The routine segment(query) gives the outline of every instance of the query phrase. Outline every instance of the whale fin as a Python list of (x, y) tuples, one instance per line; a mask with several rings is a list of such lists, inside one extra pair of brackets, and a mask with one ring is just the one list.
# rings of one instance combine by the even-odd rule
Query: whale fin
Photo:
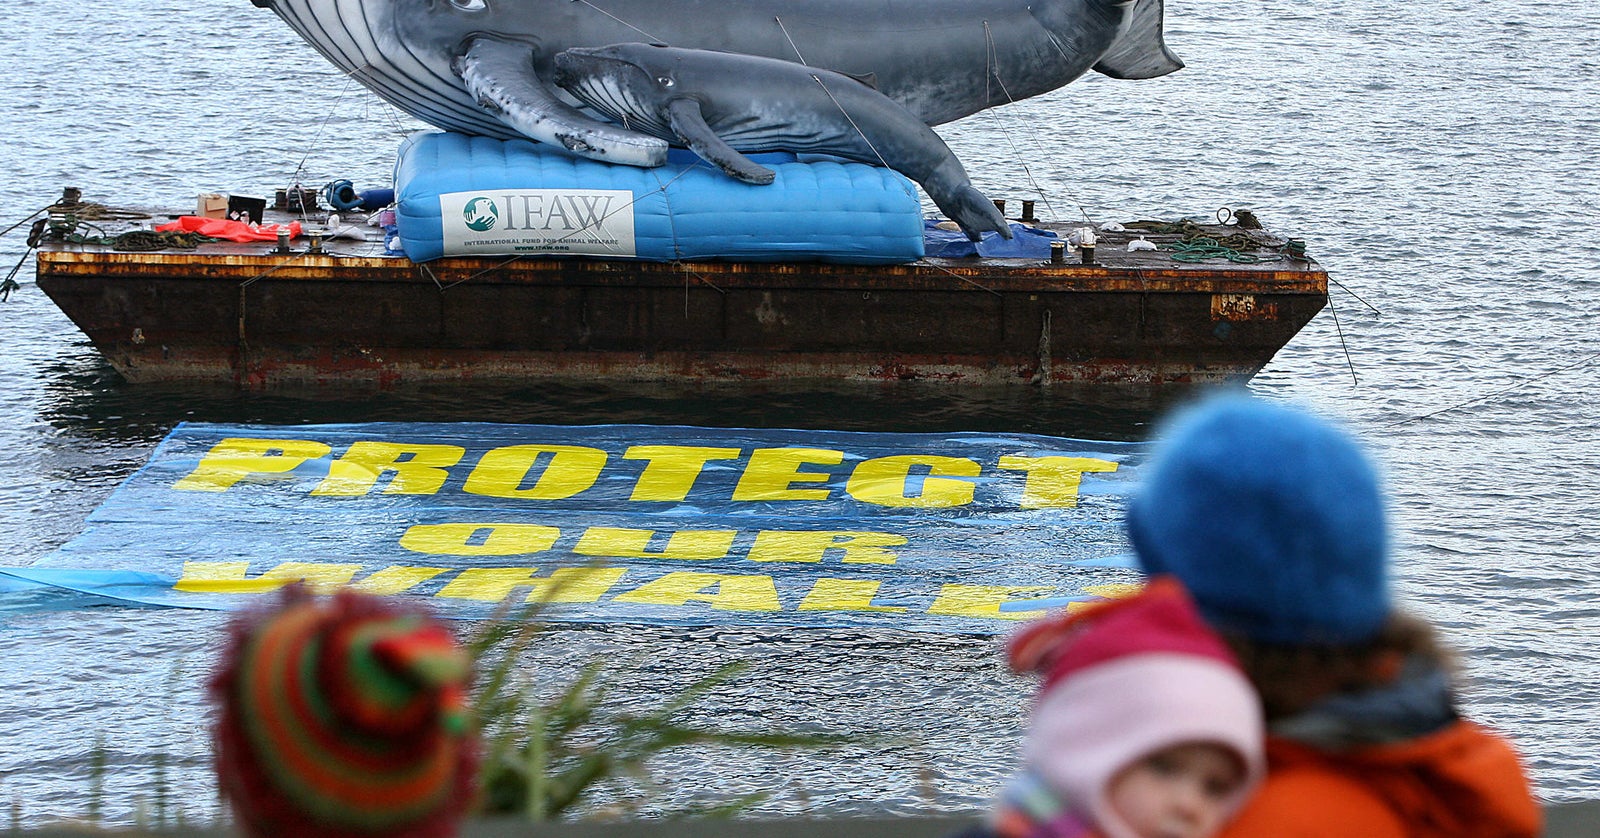
[(1100, 59), (1093, 69), (1112, 78), (1123, 79), (1145, 79), (1159, 77), (1183, 68), (1185, 63), (1167, 47), (1164, 41), (1164, 0), (1136, 0), (1135, 6), (1127, 12), (1126, 26), (1110, 49)]
[(507, 125), (532, 139), (566, 148), (571, 153), (600, 161), (646, 167), (660, 166), (666, 161), (667, 144), (660, 139), (595, 120), (556, 98), (534, 73), (532, 46), (481, 36), (473, 38), (465, 52), (456, 58), (453, 67), (475, 99)]
[(878, 81), (876, 73), (872, 72), (862, 73), (851, 73), (839, 71), (835, 71), (864, 85), (874, 90), (878, 90)]
[(762, 185), (771, 184), (775, 179), (774, 171), (756, 163), (730, 146), (713, 132), (705, 121), (698, 102), (692, 99), (680, 98), (672, 101), (667, 108), (670, 127), (691, 150), (732, 177), (749, 184)]
[(1009, 241), (1014, 235), (1008, 223), (993, 201), (985, 197), (977, 188), (968, 184), (957, 188), (949, 194), (931, 195), (938, 207), (952, 220), (956, 222), (971, 241), (981, 241), (983, 231), (994, 231)]

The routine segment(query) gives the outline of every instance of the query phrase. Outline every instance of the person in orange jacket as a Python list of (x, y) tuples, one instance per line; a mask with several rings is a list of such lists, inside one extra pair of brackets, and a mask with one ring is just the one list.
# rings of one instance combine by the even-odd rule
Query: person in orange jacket
[(1187, 587), (1204, 617), (1231, 647), (1261, 699), (1268, 728), (1266, 782), (1222, 835), (1229, 838), (1439, 836), (1504, 838), (1539, 835), (1543, 816), (1518, 756), (1506, 738), (1458, 714), (1455, 671), (1429, 625), (1395, 609), (1388, 590), (1389, 543), (1384, 498), (1370, 461), (1346, 433), (1304, 412), (1237, 395), (1211, 398), (1182, 412), (1168, 425), (1125, 521), (1143, 571), (1176, 576)]

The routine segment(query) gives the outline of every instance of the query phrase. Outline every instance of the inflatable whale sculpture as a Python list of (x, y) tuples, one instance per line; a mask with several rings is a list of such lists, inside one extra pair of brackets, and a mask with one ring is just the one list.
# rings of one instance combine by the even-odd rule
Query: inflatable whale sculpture
[(971, 184), (965, 169), (939, 136), (902, 106), (853, 78), (787, 61), (739, 54), (631, 43), (595, 49), (574, 48), (555, 55), (553, 80), (583, 103), (639, 131), (685, 146), (733, 177), (750, 184), (771, 184), (774, 172), (748, 159), (740, 152), (787, 151), (823, 153), (889, 167), (918, 182), (937, 206), (975, 242), (984, 231), (994, 231), (1009, 239), (1013, 235), (1003, 215)]
[(660, 165), (666, 158), (665, 140), (598, 120), (578, 109), (552, 82), (555, 56), (568, 49), (640, 41), (777, 58), (864, 79), (927, 125), (942, 124), (988, 108), (1055, 90), (1092, 69), (1116, 78), (1153, 78), (1184, 66), (1164, 45), (1162, 0), (924, 0), (912, 5), (898, 0), (336, 0), (250, 0), (255, 6), (270, 8), (325, 57), (382, 98), (420, 120), (448, 130), (501, 138), (528, 137), (592, 159), (642, 166)]

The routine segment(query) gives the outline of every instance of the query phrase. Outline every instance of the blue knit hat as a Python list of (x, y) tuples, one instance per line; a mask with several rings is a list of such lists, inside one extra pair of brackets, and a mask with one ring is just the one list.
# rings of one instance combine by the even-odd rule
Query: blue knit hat
[(1171, 423), (1127, 512), (1127, 528), (1144, 572), (1172, 574), (1181, 579), (1213, 626), (1268, 644), (1352, 644), (1371, 639), (1379, 632), (1390, 611), (1387, 577), (1388, 534), (1382, 493), (1370, 462), (1347, 434), (1304, 412), (1237, 395), (1214, 397), (1180, 413)]

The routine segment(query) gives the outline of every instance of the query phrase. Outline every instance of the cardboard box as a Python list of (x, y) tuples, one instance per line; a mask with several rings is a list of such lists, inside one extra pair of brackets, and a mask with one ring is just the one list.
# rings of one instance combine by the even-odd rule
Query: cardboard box
[(203, 193), (198, 196), (195, 215), (201, 217), (222, 219), (227, 216), (229, 200), (226, 196), (215, 193)]

